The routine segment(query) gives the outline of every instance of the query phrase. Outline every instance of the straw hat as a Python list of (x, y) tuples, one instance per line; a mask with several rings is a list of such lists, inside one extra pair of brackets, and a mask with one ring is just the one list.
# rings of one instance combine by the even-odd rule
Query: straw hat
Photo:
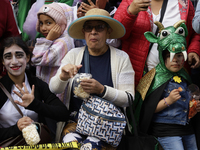
[(111, 33), (109, 37), (109, 39), (116, 39), (124, 36), (125, 32), (126, 32), (124, 26), (118, 21), (117, 20), (110, 17), (109, 13), (103, 9), (95, 8), (92, 9), (88, 11), (87, 12), (84, 17), (79, 18), (73, 21), (70, 25), (68, 29), (68, 32), (71, 37), (77, 39), (84, 39), (84, 33), (82, 31), (84, 23), (89, 20), (100, 20), (105, 22), (111, 27), (113, 31)]

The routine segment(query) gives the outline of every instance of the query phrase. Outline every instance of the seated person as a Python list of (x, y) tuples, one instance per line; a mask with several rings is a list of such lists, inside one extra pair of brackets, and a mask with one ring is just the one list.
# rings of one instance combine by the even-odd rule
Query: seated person
[(93, 94), (97, 95), (111, 102), (116, 106), (125, 107), (128, 105), (128, 99), (127, 95), (125, 91), (130, 92), (134, 97), (134, 71), (131, 64), (129, 57), (125, 52), (115, 48), (111, 46), (106, 43), (106, 39), (112, 38), (113, 39), (122, 37), (126, 33), (123, 25), (116, 20), (110, 17), (109, 13), (102, 9), (95, 8), (88, 11), (85, 16), (78, 19), (73, 22), (69, 27), (68, 31), (70, 36), (77, 39), (85, 39), (87, 44), (86, 46), (72, 49), (73, 50), (69, 51), (62, 61), (62, 63), (56, 75), (51, 78), (49, 86), (52, 92), (57, 93), (63, 92), (67, 88), (68, 95), (66, 105), (70, 109), (71, 117), (71, 122), (68, 123), (64, 131), (66, 135), (64, 136), (63, 141), (64, 142), (74, 141), (83, 142), (83, 147), (87, 145), (87, 143), (91, 142), (90, 148), (97, 148), (98, 150), (102, 149), (105, 145), (105, 143), (94, 137), (89, 137), (84, 141), (81, 135), (80, 135), (75, 131), (78, 115), (79, 110), (83, 100), (78, 98), (74, 97), (73, 89), (73, 77), (78, 73), (84, 73), (87, 71), (85, 69), (84, 58), (88, 56), (90, 72), (92, 75), (92, 79), (81, 80), (81, 85), (83, 89), (86, 93)]
[(1, 100), (0, 105), (0, 141), (6, 140), (6, 139), (20, 135), (22, 131), (22, 129), (29, 125), (33, 122), (41, 122), (45, 124), (45, 120), (44, 117), (48, 117), (57, 121), (68, 121), (69, 113), (67, 108), (59, 99), (55, 94), (51, 92), (47, 83), (32, 75), (26, 68), (31, 59), (32, 53), (30, 52), (28, 47), (20, 37), (9, 37), (1, 44), (0, 55), (1, 60), (7, 71), (7, 73), (4, 77), (0, 79), (0, 81), (10, 93), (12, 97), (18, 105), (25, 117), (22, 117), (8, 98), (4, 92), (0, 89)]

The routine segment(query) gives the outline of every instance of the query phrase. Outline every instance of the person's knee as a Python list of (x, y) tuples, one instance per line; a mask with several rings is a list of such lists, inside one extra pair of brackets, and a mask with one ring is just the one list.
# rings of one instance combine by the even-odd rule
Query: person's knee
[(70, 133), (66, 134), (63, 138), (63, 142), (66, 143), (74, 141), (77, 141), (79, 144), (81, 142), (82, 138), (79, 134), (75, 133)]
[(102, 141), (95, 137), (89, 137), (91, 136), (88, 137), (84, 140), (80, 149), (80, 150), (91, 149), (101, 150), (104, 146), (105, 148), (105, 142)]

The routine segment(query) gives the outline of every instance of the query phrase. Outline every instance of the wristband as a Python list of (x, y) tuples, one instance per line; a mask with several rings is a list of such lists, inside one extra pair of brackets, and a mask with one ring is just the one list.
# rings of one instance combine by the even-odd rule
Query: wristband
[(166, 101), (164, 97), (164, 100), (165, 104), (169, 107), (170, 106)]
[(135, 15), (131, 13), (128, 9), (130, 5), (127, 7), (127, 10), (128, 14), (133, 15)]
[(104, 96), (106, 91), (106, 87), (104, 85), (104, 89), (102, 93), (97, 96), (102, 97)]

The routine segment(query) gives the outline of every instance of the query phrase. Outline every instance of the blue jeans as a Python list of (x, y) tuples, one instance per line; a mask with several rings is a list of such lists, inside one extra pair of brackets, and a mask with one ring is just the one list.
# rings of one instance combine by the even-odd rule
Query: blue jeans
[(163, 137), (158, 137), (158, 140), (161, 145), (162, 146), (164, 150), (197, 150), (197, 148), (196, 139), (194, 134), (191, 135), (181, 136)]

